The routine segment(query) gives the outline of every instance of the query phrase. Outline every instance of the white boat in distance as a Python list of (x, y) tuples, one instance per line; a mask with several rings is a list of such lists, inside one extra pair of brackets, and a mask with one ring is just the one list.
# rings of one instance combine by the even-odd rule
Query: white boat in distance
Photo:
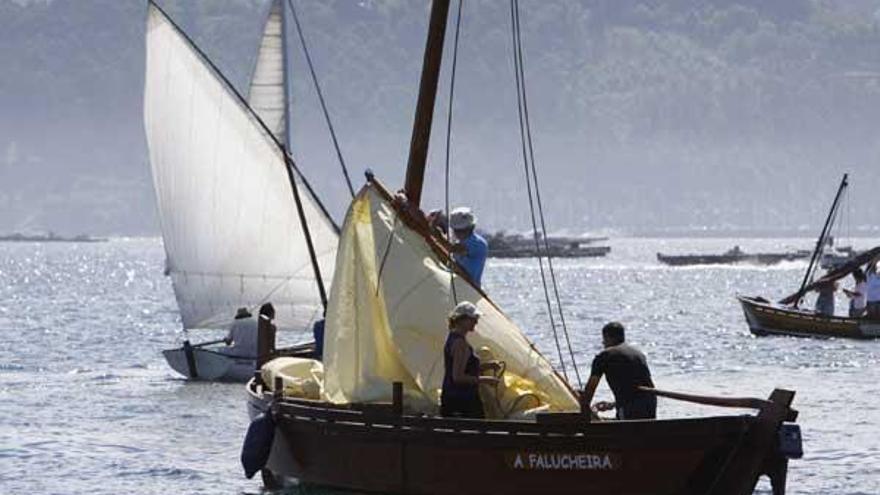
[[(260, 305), (270, 301), (276, 309), (276, 324), (280, 330), (305, 330), (322, 315), (326, 301), (322, 278), (332, 279), (338, 240), (338, 229), (288, 154), (289, 120), (284, 39), (286, 10), (282, 0), (274, 0), (268, 9), (263, 36), (247, 99), (240, 95), (212, 63), (159, 7), (148, 9), (144, 113), (146, 134), (167, 264), (184, 329), (229, 329), (237, 309), (244, 306), (254, 314)], [(190, 345), (188, 339), (183, 347), (162, 352), (171, 367), (187, 378), (242, 381), (253, 375), (256, 356), (238, 355), (234, 346), (223, 346), (219, 341)]]

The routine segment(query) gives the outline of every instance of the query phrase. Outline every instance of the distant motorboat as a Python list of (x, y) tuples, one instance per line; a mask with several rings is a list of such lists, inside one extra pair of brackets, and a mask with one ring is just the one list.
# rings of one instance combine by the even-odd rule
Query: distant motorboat
[(777, 253), (749, 253), (741, 250), (738, 245), (722, 254), (700, 254), (672, 255), (657, 253), (657, 259), (662, 263), (673, 266), (701, 265), (747, 263), (761, 265), (769, 265), (787, 261), (791, 261), (808, 258), (811, 254), (809, 250), (800, 250)]
[(492, 234), (488, 234), (486, 238), (489, 248), (488, 256), (495, 258), (524, 258), (540, 256), (548, 256), (556, 258), (604, 257), (611, 251), (611, 247), (606, 245), (589, 245), (595, 242), (606, 241), (608, 237), (579, 237), (547, 236), (546, 241), (539, 236), (540, 250), (536, 249), (534, 237), (515, 234), (507, 234), (502, 231)]
[(0, 242), (70, 242), (85, 243), (106, 242), (107, 238), (99, 238), (81, 234), (71, 237), (60, 236), (51, 231), (46, 234), (34, 234), (30, 235), (18, 233), (9, 234), (0, 236)]

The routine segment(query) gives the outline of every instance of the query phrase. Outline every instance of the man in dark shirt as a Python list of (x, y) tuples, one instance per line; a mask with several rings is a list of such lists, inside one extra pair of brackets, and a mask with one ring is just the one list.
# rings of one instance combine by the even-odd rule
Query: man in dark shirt
[(623, 325), (618, 322), (610, 322), (602, 328), (604, 350), (593, 359), (591, 375), (585, 389), (583, 399), (585, 404), (590, 404), (600, 380), (604, 374), (615, 398), (615, 403), (599, 402), (594, 407), (600, 412), (616, 407), (618, 419), (652, 419), (656, 417), (656, 397), (652, 394), (639, 391), (637, 387), (641, 386), (654, 387), (644, 354), (625, 343), (625, 333)]

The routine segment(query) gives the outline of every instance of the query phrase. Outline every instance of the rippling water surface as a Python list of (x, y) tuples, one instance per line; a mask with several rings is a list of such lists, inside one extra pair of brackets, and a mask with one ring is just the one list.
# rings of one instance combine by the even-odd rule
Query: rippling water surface
[[(179, 319), (169, 281), (162, 275), (164, 253), (159, 239), (145, 239), (92, 244), (0, 243), (0, 492), (46, 494), (260, 493), (260, 483), (244, 479), (237, 457), (247, 422), (242, 385), (189, 383), (178, 378), (165, 364), (159, 351), (179, 343)], [(737, 242), (746, 251), (809, 248), (810, 239), (731, 240), (727, 239), (614, 239), (608, 258), (555, 261), (568, 326), (582, 376), (601, 345), (600, 327), (613, 318), (627, 325), (628, 339), (646, 351), (657, 387), (706, 394), (767, 397), (774, 387), (794, 388), (804, 435), (805, 458), (789, 465), (789, 494), (880, 494), (880, 371), (880, 341), (817, 340), (773, 337), (757, 339), (750, 336), (734, 296), (739, 293), (780, 297), (795, 290), (807, 263), (791, 263), (769, 268), (748, 266), (671, 268), (657, 264), (654, 253), (721, 252)], [(556, 355), (536, 262), (491, 260), (483, 280), (488, 291), (549, 357)], [(666, 418), (720, 412), (714, 409), (661, 400), (659, 415)], [(875, 245), (871, 240), (856, 240), (856, 247)], [(599, 396), (611, 398), (604, 383)], [(760, 493), (769, 493), (767, 483), (760, 484)], [(300, 336), (288, 335), (283, 339), (300, 340)]]

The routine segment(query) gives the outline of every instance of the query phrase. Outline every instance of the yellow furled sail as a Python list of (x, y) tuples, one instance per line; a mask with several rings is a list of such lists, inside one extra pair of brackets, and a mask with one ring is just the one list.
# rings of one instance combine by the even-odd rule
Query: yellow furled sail
[[(403, 382), (406, 409), (429, 413), (437, 413), (444, 371), (443, 350), (448, 331), (447, 316), (456, 303), (465, 300), (475, 303), (483, 313), (476, 331), (467, 338), (475, 350), (487, 346), (495, 358), (507, 363), (504, 381), (495, 392), (499, 400), (486, 411), (500, 410), (509, 417), (537, 408), (553, 411), (577, 411), (579, 406), (571, 389), (554, 371), (548, 361), (507, 317), (471, 284), (457, 275), (453, 277), (423, 235), (409, 227), (376, 184), (370, 183), (359, 192), (347, 213), (337, 253), (336, 266), (326, 320), (324, 355), (325, 378), (322, 398), (332, 403), (377, 402), (392, 401), (392, 381)], [(452, 297), (453, 278), (457, 300)]]

